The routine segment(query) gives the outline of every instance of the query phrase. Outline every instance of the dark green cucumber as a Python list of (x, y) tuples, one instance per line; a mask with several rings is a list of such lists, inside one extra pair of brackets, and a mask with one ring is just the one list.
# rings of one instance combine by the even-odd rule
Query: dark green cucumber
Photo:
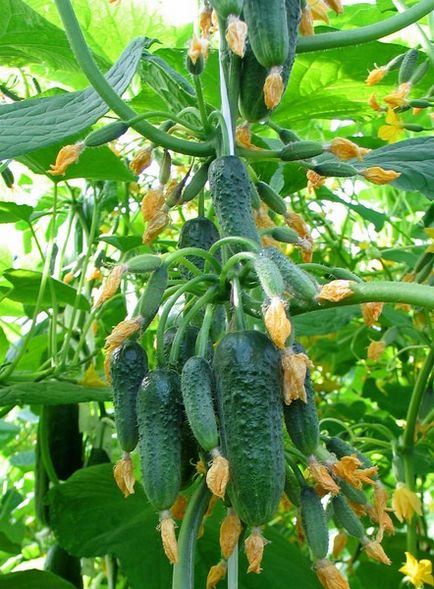
[(299, 507), (301, 503), (301, 487), (299, 482), (292, 469), (289, 465), (286, 465), (286, 471), (284, 491), (288, 498), (295, 506)]
[(159, 511), (167, 510), (173, 505), (179, 492), (181, 483), (181, 440), (182, 416), (179, 387), (179, 379), (176, 373), (167, 369), (158, 369), (148, 373), (144, 379), (137, 398), (137, 412), (139, 435), (139, 451), (142, 476), (145, 493), (152, 506)]
[(267, 257), (259, 255), (257, 255), (254, 260), (254, 268), (263, 291), (270, 299), (276, 296), (280, 297), (283, 294), (285, 287), (282, 276), (277, 266), (274, 261)]
[(281, 215), (285, 215), (287, 211), (287, 207), (285, 202), (283, 198), (271, 187), (266, 183), (259, 180), (256, 184), (256, 188), (259, 194), (262, 201), (272, 210), (277, 213)]
[(266, 247), (261, 250), (260, 255), (269, 258), (276, 264), (280, 271), (285, 285), (285, 289), (290, 295), (295, 297), (298, 301), (313, 302), (319, 291), (319, 286), (313, 278), (288, 259), (281, 251), (274, 247)]
[(277, 508), (284, 489), (285, 477), (285, 468), (282, 429), (282, 405), (281, 401), (282, 377), (280, 354), (268, 337), (257, 331), (244, 331), (226, 334), (217, 346), (214, 357), (214, 367), (223, 451), (230, 464), (230, 481), (228, 487), (229, 498), (240, 519), (250, 526), (260, 526), (270, 520)]
[(185, 203), (190, 201), (194, 199), (204, 188), (208, 179), (209, 162), (208, 161), (200, 166), (184, 189), (182, 193), (181, 199), (181, 203)]
[(70, 583), (78, 589), (83, 589), (83, 581), (81, 571), (81, 566), (79, 558), (70, 554), (63, 549), (59, 544), (54, 544), (49, 550), (44, 565), (44, 569), (57, 575)]
[[(241, 159), (235, 156), (224, 156), (214, 160), (209, 169), (209, 180), (212, 199), (223, 236), (236, 236), (245, 237), (259, 243), (259, 238), (253, 218), (250, 183), (249, 177), (245, 166)], [(232, 251), (241, 251), (242, 247), (231, 246)]]
[(301, 518), (303, 530), (309, 547), (315, 560), (320, 560), (325, 558), (327, 554), (329, 541), (327, 519), (326, 514), (322, 505), (320, 498), (314, 489), (305, 485), (301, 490)]
[[(221, 238), (216, 227), (212, 221), (204, 217), (196, 217), (185, 222), (181, 229), (178, 244), (178, 249), (189, 247), (197, 247), (208, 251), (213, 244)], [(199, 270), (203, 270), (205, 261), (204, 258), (197, 256), (187, 256), (187, 259), (195, 265)], [(191, 271), (185, 268), (181, 264), (180, 269), (182, 275), (190, 279), (193, 275)]]
[(145, 289), (138, 302), (135, 314), (141, 316), (143, 321), (142, 326), (142, 330), (146, 329), (153, 320), (159, 309), (168, 281), (168, 271), (165, 266), (161, 266), (153, 271), (149, 279)]
[(1, 172), (1, 175), (5, 183), (8, 188), (12, 188), (14, 185), (14, 177), (13, 173), (7, 165)]
[(232, 14), (238, 16), (240, 15), (243, 7), (244, 0), (210, 0), (210, 3), (220, 17), (225, 18)]
[(37, 440), (35, 449), (34, 494), (35, 513), (37, 518), (43, 525), (48, 526), (50, 521), (49, 507), (45, 500), (46, 494), (48, 492), (50, 484), (49, 478), (42, 460), (40, 436), (40, 429), (38, 426)]
[(345, 498), (340, 495), (336, 495), (332, 500), (333, 512), (335, 521), (339, 528), (343, 528), (349, 534), (361, 540), (366, 536), (365, 529), (357, 516), (348, 504)]
[(336, 477), (336, 481), (340, 489), (342, 494), (349, 500), (354, 503), (361, 505), (367, 505), (368, 499), (366, 495), (363, 490), (358, 489), (354, 487), (349, 483), (345, 480)]
[(290, 49), (290, 45), (287, 24), (287, 16), (285, 0), (269, 0), (265, 2), (262, 0), (245, 0), (244, 4), (243, 15), (248, 27), (248, 34), (250, 43), (254, 54), (259, 63), (265, 68), (283, 65), (288, 56)]
[(217, 447), (218, 443), (218, 434), (217, 425), (213, 402), (213, 379), (211, 369), (207, 361), (203, 358), (199, 356), (192, 356), (184, 365), (181, 376), (181, 388), (185, 411), (192, 431), (196, 439), (202, 448), (208, 452)]
[(138, 342), (128, 341), (121, 346), (115, 349), (111, 357), (110, 371), (112, 379), (115, 420), (118, 440), (123, 452), (130, 452), (134, 450), (138, 441), (136, 402), (138, 392), (144, 377), (148, 370), (148, 359), (144, 350)]
[[(309, 369), (307, 369), (304, 385), (307, 397), (307, 403), (300, 399), (295, 400), (289, 405), (284, 405), (284, 417), (287, 431), (294, 445), (306, 456), (311, 456), (318, 446), (320, 441), (319, 422), (315, 404), (314, 395)], [(306, 353), (304, 347), (295, 342), (292, 347), (294, 353)]]
[(57, 477), (61, 480), (65, 480), (78, 470), (83, 467), (83, 444), (82, 435), (79, 429), (79, 408), (78, 404), (64, 404), (66, 405), (47, 406), (43, 409), (46, 411), (46, 421), (48, 441), (48, 446), (51, 458)]
[(411, 49), (406, 52), (401, 63), (399, 71), (398, 80), (400, 84), (408, 82), (414, 73), (419, 56), (419, 51), (416, 49)]
[[(196, 339), (199, 333), (199, 328), (192, 326), (188, 326), (187, 330), (186, 330), (182, 341), (178, 358), (178, 362), (175, 368), (179, 372), (181, 372), (183, 366), (190, 357), (194, 356), (195, 352)], [(178, 330), (177, 326), (173, 326), (165, 331), (163, 339), (163, 346), (165, 362), (168, 363), (172, 345)]]
[(355, 167), (350, 164), (342, 162), (329, 161), (326, 161), (310, 166), (313, 171), (322, 176), (331, 177), (352, 177), (358, 174), (359, 172)]
[(336, 437), (326, 438), (325, 440), (326, 446), (328, 450), (336, 455), (336, 457), (340, 459), (346, 456), (356, 455), (356, 456), (360, 461), (362, 465), (362, 468), (370, 468), (374, 466), (370, 459), (365, 455), (351, 445), (340, 438)]

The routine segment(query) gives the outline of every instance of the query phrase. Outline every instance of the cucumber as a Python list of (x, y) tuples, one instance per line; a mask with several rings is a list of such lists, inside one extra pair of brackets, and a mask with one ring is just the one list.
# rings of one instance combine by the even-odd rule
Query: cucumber
[(82, 435), (79, 430), (79, 408), (78, 404), (63, 404), (65, 405), (47, 406), (43, 408), (46, 413), (46, 421), (49, 451), (55, 472), (60, 480), (65, 480), (78, 470), (83, 467), (83, 444)]
[[(221, 238), (216, 227), (212, 221), (204, 217), (199, 216), (184, 223), (181, 230), (178, 245), (178, 249), (189, 247), (197, 247), (208, 251), (213, 244)], [(203, 270), (205, 262), (204, 258), (197, 256), (187, 256), (187, 259), (195, 265), (199, 270)], [(193, 277), (192, 272), (181, 265), (180, 268), (181, 273), (184, 277), (189, 279)]]
[(257, 255), (254, 260), (254, 268), (259, 280), (262, 289), (268, 298), (281, 297), (285, 288), (282, 276), (276, 264), (271, 259), (261, 255)]
[(157, 269), (161, 266), (161, 257), (150, 254), (142, 254), (127, 260), (126, 265), (126, 271), (129, 272), (139, 274), (152, 272)]
[(419, 56), (419, 51), (416, 49), (411, 49), (406, 52), (401, 63), (398, 76), (398, 80), (399, 84), (405, 83), (409, 81), (414, 73)]
[(340, 495), (333, 497), (332, 502), (334, 517), (335, 521), (339, 528), (343, 528), (349, 534), (361, 540), (366, 536), (365, 529), (357, 516), (348, 504), (345, 498)]
[(71, 555), (62, 548), (58, 543), (49, 548), (44, 565), (44, 569), (57, 575), (70, 583), (78, 589), (83, 589), (83, 581), (81, 573), (81, 567), (80, 560), (78, 557)]
[(290, 48), (285, 0), (269, 0), (265, 2), (262, 0), (245, 0), (244, 5), (243, 14), (248, 27), (248, 33), (251, 46), (254, 54), (259, 63), (265, 68), (269, 68), (276, 66), (283, 65), (288, 56)]
[[(289, 405), (284, 405), (284, 417), (287, 431), (294, 445), (307, 457), (313, 454), (319, 444), (320, 440), (319, 422), (315, 404), (314, 395), (309, 368), (307, 368), (304, 386), (306, 391), (307, 403), (300, 399), (296, 399)], [(305, 348), (296, 342), (292, 346), (294, 353), (306, 353)]]
[(219, 16), (225, 19), (231, 15), (239, 16), (243, 8), (243, 4), (244, 0), (210, 0), (210, 3)]
[(159, 511), (168, 510), (176, 500), (181, 484), (181, 438), (182, 416), (179, 388), (179, 380), (177, 374), (167, 369), (158, 369), (148, 373), (144, 379), (137, 398), (137, 413), (139, 437), (139, 452), (142, 477), (145, 493), (152, 506)]
[(136, 447), (138, 440), (136, 405), (137, 394), (144, 377), (148, 370), (148, 361), (146, 353), (138, 342), (128, 341), (121, 346), (115, 349), (111, 356), (110, 368), (113, 390), (116, 429), (119, 443), (124, 452), (132, 452)]
[(310, 166), (309, 167), (316, 173), (322, 176), (331, 177), (352, 177), (358, 174), (359, 172), (355, 167), (349, 164), (341, 162), (329, 161), (325, 161), (325, 162)]
[(360, 461), (362, 465), (362, 468), (370, 468), (374, 466), (370, 459), (365, 455), (351, 445), (340, 438), (336, 437), (326, 438), (325, 441), (327, 449), (331, 452), (335, 454), (338, 459), (345, 457), (343, 456), (348, 456), (355, 455)]
[(274, 247), (266, 247), (261, 250), (260, 255), (271, 259), (279, 269), (285, 285), (285, 290), (299, 301), (306, 302), (313, 302), (319, 291), (319, 287), (315, 280), (308, 274), (290, 261), (281, 251)]
[(288, 464), (286, 467), (286, 471), (284, 491), (288, 498), (295, 506), (299, 507), (301, 504), (301, 487), (299, 482), (293, 471)]
[(2, 175), (3, 180), (8, 188), (12, 188), (14, 185), (14, 181), (15, 181), (13, 173), (7, 165), (1, 172), (1, 177)]
[(286, 203), (282, 197), (273, 189), (269, 185), (259, 180), (256, 184), (256, 189), (257, 189), (261, 199), (270, 209), (277, 213), (281, 215), (286, 215), (287, 211)]
[[(253, 218), (250, 183), (249, 177), (245, 166), (241, 159), (235, 156), (224, 156), (214, 160), (209, 169), (209, 181), (212, 199), (221, 230), (223, 236), (236, 236), (245, 237), (259, 243), (259, 238)], [(232, 252), (241, 251), (242, 247), (231, 246)]]
[(182, 396), (187, 417), (194, 436), (202, 448), (208, 452), (217, 447), (219, 441), (216, 418), (213, 403), (213, 379), (211, 369), (208, 363), (204, 358), (197, 356), (192, 356), (185, 364), (182, 371), (181, 380), (181, 386)]
[(228, 492), (231, 503), (241, 520), (253, 527), (259, 526), (269, 521), (277, 509), (284, 488), (285, 478), (285, 470), (282, 428), (282, 372), (279, 352), (269, 339), (263, 334), (257, 331), (242, 331), (226, 334), (217, 346), (214, 357), (214, 366), (223, 451), (229, 461), (230, 469), (230, 481), (228, 487)]
[(210, 163), (208, 161), (200, 166), (184, 189), (182, 193), (180, 204), (188, 202), (194, 199), (204, 188), (208, 179), (208, 171)]
[(325, 558), (327, 554), (329, 541), (327, 519), (326, 514), (321, 502), (320, 498), (314, 489), (305, 485), (301, 490), (301, 506), (300, 511), (303, 530), (310, 550), (315, 560), (320, 560)]
[(50, 526), (50, 517), (48, 504), (45, 501), (45, 496), (49, 489), (50, 481), (42, 460), (40, 437), (40, 429), (38, 426), (37, 439), (35, 450), (34, 495), (35, 514), (38, 520), (45, 526)]
[(134, 315), (140, 315), (142, 318), (142, 330), (145, 330), (151, 323), (158, 311), (169, 279), (168, 272), (166, 266), (161, 266), (153, 271), (149, 279), (145, 289), (138, 302)]
[(128, 130), (129, 126), (121, 121), (116, 121), (93, 131), (84, 139), (84, 143), (86, 147), (96, 147), (104, 145), (119, 138), (121, 136)]
[(312, 158), (322, 154), (324, 152), (324, 148), (322, 144), (318, 142), (305, 140), (307, 141), (295, 141), (288, 144), (280, 150), (280, 158), (284, 161), (293, 161)]

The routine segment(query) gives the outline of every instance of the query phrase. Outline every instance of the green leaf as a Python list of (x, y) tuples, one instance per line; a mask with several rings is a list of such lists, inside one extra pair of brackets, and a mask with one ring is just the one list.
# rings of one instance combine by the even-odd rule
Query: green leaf
[(412, 390), (412, 386), (404, 386), (396, 382), (389, 382), (384, 385), (381, 390), (377, 385), (377, 382), (372, 378), (367, 379), (363, 388), (363, 396), (367, 397), (376, 402), (380, 408), (384, 410), (397, 419), (404, 419), (406, 415), (411, 396)]
[(54, 405), (95, 401), (103, 402), (112, 400), (112, 392), (111, 388), (105, 388), (87, 387), (67, 382), (59, 381), (44, 381), (42, 382), (28, 382), (18, 383), (0, 388), (0, 406), (15, 405), (30, 405), (35, 404), (50, 405)]
[(320, 200), (326, 200), (342, 204), (347, 208), (352, 210), (374, 225), (376, 232), (380, 231), (383, 227), (386, 220), (386, 214), (380, 213), (361, 204), (353, 204), (342, 199), (325, 187), (322, 187), (316, 191), (316, 197)]
[[(11, 283), (14, 288), (11, 292), (7, 294), (7, 298), (16, 301), (30, 305), (34, 305), (41, 283), (42, 273), (29, 270), (18, 269), (16, 270), (8, 270), (4, 272), (3, 276)], [(57, 304), (62, 305), (74, 305), (77, 299), (78, 308), (82, 310), (90, 310), (90, 305), (87, 299), (82, 295), (77, 296), (77, 292), (74, 288), (59, 281), (49, 276), (42, 300), (42, 307), (49, 307), (53, 305), (52, 292), (56, 298)], [(7, 292), (8, 288), (0, 287), (0, 291)]]
[(379, 166), (387, 170), (393, 170), (401, 173), (401, 176), (390, 184), (403, 190), (413, 191), (417, 190), (421, 192), (431, 199), (434, 199), (434, 137), (425, 137), (411, 139), (388, 145), (370, 152), (357, 167), (367, 168), (373, 166)]
[[(89, 127), (108, 111), (108, 107), (92, 87), (79, 92), (69, 93), (41, 99), (30, 99), (15, 103), (0, 106), (0, 159), (14, 158), (32, 151), (58, 142)], [(123, 93), (128, 86), (134, 74), (141, 55), (144, 39), (139, 37), (129, 45), (107, 75), (107, 79), (119, 94)]]
[[(119, 157), (114, 154), (106, 145), (101, 147), (85, 149), (81, 155), (77, 163), (69, 166), (62, 180), (68, 180), (76, 178), (85, 178), (91, 180), (109, 180), (127, 182), (133, 181), (137, 178), (130, 171)], [(55, 162), (57, 155), (64, 142), (35, 151), (17, 159), (28, 166), (34, 173), (41, 174), (46, 174), (51, 164)]]
[(34, 569), (30, 570), (7, 574), (0, 576), (0, 589), (74, 589), (73, 585), (54, 574), (47, 571), (42, 571)]
[(19, 205), (13, 202), (0, 202), (0, 223), (13, 223), (17, 222), (21, 220), (28, 222), (33, 211), (33, 207), (26, 205)]
[[(3, 329), (0, 326), (0, 364), (2, 363), (5, 358), (7, 351), (9, 347), (9, 343)], [(2, 313), (3, 315), (3, 311), (2, 309)]]
[[(113, 470), (111, 464), (86, 468), (77, 472), (65, 483), (52, 490), (49, 495), (51, 523), (60, 544), (75, 556), (89, 557), (111, 553), (118, 557), (132, 589), (165, 589), (171, 586), (171, 568), (162, 550), (159, 536), (155, 529), (158, 517), (154, 509), (146, 502), (141, 484), (136, 484), (135, 494), (124, 499), (113, 479)], [(265, 586), (269, 589), (280, 589), (284, 586), (292, 584), (299, 589), (319, 589), (319, 584), (306, 557), (292, 544), (285, 539), (273, 527), (266, 527), (263, 535), (272, 542), (266, 547), (263, 563), (263, 573), (259, 576), (246, 574), (247, 564), (244, 554), (240, 550), (240, 562), (239, 589), (259, 589)], [(212, 517), (207, 519), (204, 536), (197, 542), (196, 577), (196, 587), (204, 587), (210, 566), (218, 561), (219, 556), (218, 539), (220, 522), (223, 516), (223, 508), (217, 508)]]
[(120, 236), (114, 235), (112, 236), (100, 236), (99, 240), (109, 244), (123, 252), (126, 252), (131, 250), (142, 245), (142, 239), (138, 236)]
[(347, 324), (355, 317), (360, 315), (360, 308), (357, 304), (344, 307), (339, 307), (308, 312), (293, 317), (294, 328), (298, 336), (326, 335), (338, 331)]

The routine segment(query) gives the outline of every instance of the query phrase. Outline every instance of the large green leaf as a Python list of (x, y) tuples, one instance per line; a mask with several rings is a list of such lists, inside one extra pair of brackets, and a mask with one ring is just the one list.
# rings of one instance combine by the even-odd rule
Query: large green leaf
[[(137, 484), (135, 494), (125, 499), (115, 485), (111, 464), (86, 468), (77, 472), (64, 484), (51, 491), (49, 497), (52, 527), (61, 545), (74, 555), (90, 557), (110, 553), (118, 557), (132, 589), (166, 589), (171, 586), (171, 569), (163, 553), (156, 527), (158, 516), (146, 501), (141, 485)], [(278, 589), (291, 584), (300, 589), (319, 589), (320, 585), (312, 572), (310, 563), (300, 552), (297, 547), (287, 541), (271, 527), (264, 530), (264, 534), (271, 542), (265, 551), (262, 575), (246, 575), (246, 557), (241, 553), (239, 589), (259, 589), (265, 586), (269, 589)], [(219, 560), (219, 546), (218, 542), (219, 526), (222, 510), (216, 509), (213, 516), (207, 520), (204, 535), (197, 543), (196, 587), (204, 587), (209, 568)]]
[(308, 312), (298, 315), (293, 318), (294, 326), (296, 332), (298, 336), (327, 335), (339, 330), (351, 321), (355, 317), (361, 314), (359, 305), (351, 305), (346, 307), (339, 307)]
[[(109, 180), (126, 182), (135, 180), (136, 178), (130, 171), (119, 157), (114, 154), (106, 145), (98, 148), (87, 149), (82, 153), (77, 163), (69, 166), (62, 180), (68, 180), (76, 178), (85, 178), (91, 180)], [(46, 174), (49, 166), (55, 162), (57, 154), (63, 143), (58, 144), (34, 151), (17, 159), (29, 167), (29, 169), (38, 174)]]
[(43, 382), (23, 382), (0, 388), (0, 406), (15, 405), (39, 404), (46, 405), (54, 405), (95, 401), (103, 402), (112, 400), (112, 392), (111, 388), (107, 388), (87, 387), (67, 382), (53, 381), (45, 381)]
[(386, 220), (386, 215), (359, 203), (354, 203), (348, 202), (339, 197), (325, 187), (322, 187), (316, 191), (316, 196), (317, 200), (325, 200), (342, 204), (349, 209), (354, 211), (369, 222), (373, 224), (377, 232), (382, 229)]
[(19, 205), (13, 202), (0, 202), (0, 223), (13, 223), (24, 220), (24, 221), (28, 222), (33, 211), (32, 207), (28, 205)]
[(362, 167), (379, 166), (387, 170), (391, 169), (401, 173), (400, 177), (391, 184), (398, 188), (411, 191), (418, 190), (430, 198), (434, 199), (434, 137), (427, 137), (423, 137), (402, 141), (371, 151), (358, 166)]
[(51, 572), (32, 569), (32, 570), (23, 571), (0, 576), (0, 588), (5, 589), (74, 589), (73, 585)]
[[(87, 90), (45, 98), (25, 100), (17, 103), (0, 106), (0, 159), (14, 158), (32, 151), (58, 142), (89, 127), (108, 111), (108, 107), (92, 87)], [(107, 79), (118, 93), (123, 93), (128, 86), (136, 70), (142, 51), (144, 38), (137, 38), (126, 49), (107, 75)]]
[[(42, 273), (29, 270), (19, 269), (21, 270), (6, 270), (3, 275), (14, 287), (12, 292), (8, 292), (7, 297), (12, 300), (34, 306), (41, 283)], [(89, 310), (90, 306), (88, 300), (81, 294), (77, 299), (77, 291), (72, 287), (61, 282), (53, 278), (49, 277), (41, 303), (43, 307), (48, 307), (53, 305), (52, 293), (55, 295), (58, 305), (74, 305), (77, 300), (78, 308), (85, 310)], [(2, 286), (0, 292), (6, 293), (8, 289)]]

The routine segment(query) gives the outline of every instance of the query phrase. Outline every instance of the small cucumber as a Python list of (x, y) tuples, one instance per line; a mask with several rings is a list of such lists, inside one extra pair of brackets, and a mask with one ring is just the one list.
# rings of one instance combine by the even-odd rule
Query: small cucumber
[(287, 212), (286, 204), (283, 198), (273, 189), (266, 183), (259, 180), (256, 184), (256, 188), (259, 194), (262, 201), (272, 210), (277, 213), (284, 216)]
[(152, 272), (161, 266), (161, 257), (150, 254), (142, 254), (127, 260), (126, 264), (127, 268), (127, 272), (135, 273), (139, 274), (144, 273), (148, 273)]
[(299, 507), (301, 504), (301, 487), (299, 482), (292, 469), (286, 464), (286, 473), (284, 490), (288, 498), (295, 506)]
[(276, 296), (281, 297), (284, 291), (285, 287), (283, 279), (278, 267), (271, 259), (261, 255), (257, 255), (254, 260), (254, 268), (262, 288), (267, 297), (271, 298)]
[(345, 498), (340, 495), (333, 497), (332, 502), (334, 518), (339, 528), (343, 528), (349, 534), (361, 540), (366, 536), (365, 529), (357, 516), (348, 504)]
[(335, 454), (338, 459), (345, 457), (343, 456), (348, 456), (355, 455), (360, 461), (362, 465), (362, 468), (370, 468), (374, 466), (370, 459), (366, 455), (362, 453), (351, 445), (340, 438), (335, 437), (325, 439), (327, 449), (331, 452)]
[(135, 313), (141, 316), (143, 321), (142, 326), (143, 330), (147, 328), (154, 318), (158, 311), (169, 279), (167, 267), (161, 266), (153, 271), (149, 279), (145, 289), (139, 300)]
[(330, 161), (326, 161), (312, 166), (309, 166), (313, 171), (322, 176), (331, 177), (352, 177), (358, 174), (359, 172), (355, 167), (347, 163)]
[[(304, 385), (306, 392), (307, 400), (306, 404), (302, 399), (297, 399), (290, 404), (284, 406), (284, 417), (287, 431), (294, 445), (307, 457), (313, 454), (320, 442), (320, 437), (319, 424), (310, 374), (310, 370), (307, 367)], [(292, 348), (295, 353), (306, 353), (304, 348), (295, 341)]]
[(305, 486), (301, 489), (301, 519), (304, 533), (306, 537), (307, 543), (315, 560), (320, 560), (326, 557), (328, 550), (329, 537), (328, 532), (327, 518), (319, 496), (313, 488)]
[(324, 148), (322, 144), (314, 141), (295, 141), (284, 146), (280, 152), (280, 158), (284, 161), (293, 161), (312, 158), (322, 154), (324, 152)]
[(119, 138), (121, 136), (128, 130), (129, 126), (121, 121), (116, 121), (101, 128), (91, 132), (84, 140), (85, 147), (96, 147), (104, 145)]
[(187, 417), (194, 436), (202, 448), (208, 452), (217, 447), (218, 443), (218, 434), (216, 418), (213, 403), (213, 379), (211, 369), (208, 363), (204, 358), (197, 356), (193, 356), (187, 360), (183, 368), (181, 376), (181, 386), (182, 396)]
[(210, 4), (215, 10), (219, 16), (225, 19), (232, 14), (238, 16), (240, 15), (243, 8), (243, 4), (244, 0), (210, 0)]
[(138, 440), (136, 405), (137, 394), (144, 377), (148, 370), (148, 361), (146, 353), (138, 342), (128, 341), (112, 352), (110, 368), (113, 389), (115, 416), (115, 421), (118, 439), (120, 446), (124, 452), (132, 452), (136, 447)]
[(419, 51), (416, 49), (411, 49), (406, 52), (401, 63), (398, 76), (398, 80), (399, 84), (408, 82), (414, 73), (419, 56)]
[(82, 435), (79, 429), (79, 408), (78, 404), (66, 404), (62, 405), (47, 406), (43, 409), (46, 413), (46, 421), (48, 440), (48, 445), (51, 458), (56, 474), (60, 480), (65, 480), (78, 470), (83, 467), (83, 442)]
[(168, 510), (174, 503), (180, 490), (181, 480), (181, 438), (182, 416), (178, 376), (173, 372), (167, 369), (158, 369), (148, 373), (144, 379), (137, 398), (137, 411), (139, 438), (139, 447), (140, 460), (143, 483), (146, 495), (152, 506), (159, 511)]
[(279, 352), (268, 338), (258, 331), (243, 331), (226, 334), (217, 346), (214, 357), (214, 367), (223, 452), (229, 461), (230, 469), (230, 481), (228, 487), (229, 498), (240, 519), (250, 526), (255, 527), (266, 523), (271, 519), (277, 508), (284, 489), (285, 471), (282, 425), (282, 372)]
[[(178, 243), (178, 249), (189, 247), (197, 247), (208, 251), (213, 244), (221, 238), (216, 227), (212, 221), (204, 217), (198, 217), (186, 221), (182, 226)], [(187, 260), (191, 261), (199, 270), (204, 270), (204, 258), (197, 256), (187, 256)], [(180, 270), (184, 277), (188, 278), (192, 278), (192, 272), (180, 265)]]
[(208, 179), (208, 171), (210, 163), (208, 161), (200, 166), (184, 189), (182, 193), (181, 200), (181, 204), (189, 202), (195, 198), (204, 188)]

